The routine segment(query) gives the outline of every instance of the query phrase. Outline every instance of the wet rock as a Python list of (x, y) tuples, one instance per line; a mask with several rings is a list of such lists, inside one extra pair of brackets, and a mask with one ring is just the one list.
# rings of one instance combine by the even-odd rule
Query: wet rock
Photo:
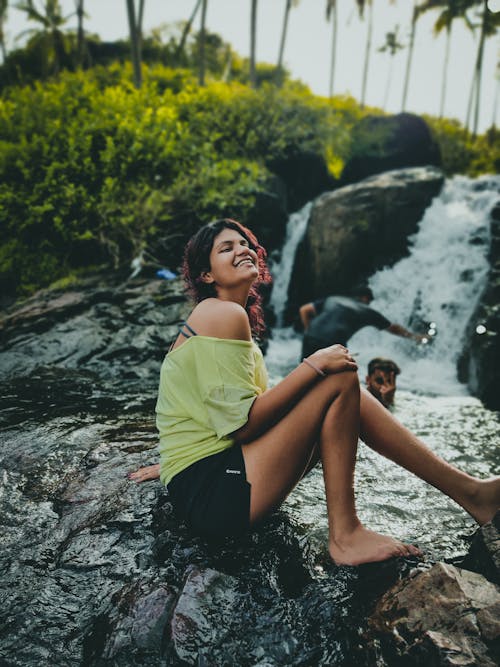
[(316, 153), (307, 152), (300, 153), (271, 161), (269, 165), (270, 170), (284, 182), (287, 194), (287, 209), (290, 213), (300, 208), (306, 203), (323, 192), (331, 190), (335, 187), (336, 181), (329, 172), (324, 159)]
[(310, 217), (306, 234), (298, 249), (289, 292), (289, 309), (313, 298), (346, 291), (381, 267), (392, 264), (406, 254), (408, 249), (408, 237), (415, 232), (425, 209), (439, 192), (443, 183), (443, 173), (436, 169), (423, 167), (389, 172), (369, 178), (355, 185), (348, 186), (322, 195), (315, 201)]
[(493, 209), (491, 214), (489, 259), (490, 267), (486, 286), (481, 296), (477, 307), (466, 329), (464, 350), (458, 363), (458, 374), (461, 381), (466, 382), (471, 393), (481, 399), (487, 408), (494, 410), (500, 410), (500, 393), (498, 389), (500, 378), (500, 198), (498, 203)]
[(391, 170), (409, 167), (424, 166), (430, 165), (440, 167), (442, 163), (438, 144), (433, 138), (430, 130), (424, 119), (416, 115), (408, 113), (401, 113), (393, 116), (366, 116), (353, 128), (352, 139), (352, 156), (345, 166), (340, 179), (341, 185), (345, 185), (357, 182), (369, 176)]
[(474, 536), (467, 554), (459, 563), (461, 567), (480, 573), (496, 584), (500, 586), (500, 510), (495, 516), (492, 521), (485, 524), (476, 532)]
[(446, 666), (453, 665), (495, 667), (500, 657), (498, 642), (500, 638), (500, 589), (477, 574), (442, 563), (437, 563), (430, 570), (399, 582), (380, 599), (371, 618), (371, 626), (381, 635), (387, 651), (393, 651), (394, 664)]
[(95, 373), (99, 378), (145, 382), (152, 386), (157, 383), (158, 368), (170, 342), (177, 335), (177, 326), (190, 312), (180, 279), (167, 281), (138, 278), (105, 288), (99, 283), (83, 284), (79, 291), (74, 290), (68, 295), (44, 291), (8, 311), (0, 321), (0, 372), (3, 377), (26, 375), (42, 365), (67, 369), (83, 369)]
[(186, 581), (175, 606), (171, 621), (171, 636), (175, 652), (180, 659), (192, 664), (197, 658), (218, 645), (225, 640), (231, 625), (231, 621), (238, 605), (240, 596), (237, 591), (237, 580), (233, 577), (222, 574), (214, 570), (200, 570), (192, 567), (188, 573)]

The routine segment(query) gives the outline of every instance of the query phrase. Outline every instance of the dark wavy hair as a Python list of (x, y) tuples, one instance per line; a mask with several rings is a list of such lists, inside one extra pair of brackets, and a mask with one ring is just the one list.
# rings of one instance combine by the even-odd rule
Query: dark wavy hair
[(210, 270), (210, 255), (215, 239), (223, 229), (233, 229), (246, 239), (249, 245), (257, 254), (258, 277), (251, 287), (246, 307), (253, 336), (260, 337), (264, 333), (265, 327), (260, 286), (269, 284), (272, 279), (267, 266), (266, 260), (267, 254), (263, 246), (259, 244), (257, 239), (251, 231), (239, 222), (228, 218), (224, 218), (212, 222), (202, 227), (191, 237), (185, 248), (182, 271), (187, 290), (197, 304), (207, 298), (217, 296), (215, 286), (204, 282), (201, 278), (202, 273)]

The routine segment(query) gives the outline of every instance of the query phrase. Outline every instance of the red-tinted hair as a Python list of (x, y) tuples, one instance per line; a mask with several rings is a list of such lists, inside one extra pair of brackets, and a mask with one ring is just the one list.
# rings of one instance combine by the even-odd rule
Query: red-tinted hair
[(267, 253), (250, 230), (237, 221), (227, 218), (214, 221), (200, 228), (187, 243), (184, 254), (183, 267), (183, 276), (189, 293), (197, 303), (207, 298), (217, 296), (214, 284), (205, 283), (201, 278), (202, 273), (210, 270), (210, 255), (215, 239), (225, 228), (234, 230), (246, 239), (249, 245), (257, 254), (258, 277), (251, 287), (246, 307), (253, 336), (261, 336), (265, 329), (264, 316), (262, 306), (262, 297), (258, 287), (268, 284), (272, 281), (266, 262)]

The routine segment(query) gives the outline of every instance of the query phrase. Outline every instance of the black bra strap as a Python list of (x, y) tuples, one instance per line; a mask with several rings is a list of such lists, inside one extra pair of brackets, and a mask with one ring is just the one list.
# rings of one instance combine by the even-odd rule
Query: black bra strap
[[(185, 321), (179, 328), (179, 332), (186, 338), (190, 338), (192, 334), (192, 336), (196, 336), (197, 332), (192, 329), (189, 324)], [(184, 327), (191, 333), (185, 333), (187, 332), (183, 331), (183, 327)]]

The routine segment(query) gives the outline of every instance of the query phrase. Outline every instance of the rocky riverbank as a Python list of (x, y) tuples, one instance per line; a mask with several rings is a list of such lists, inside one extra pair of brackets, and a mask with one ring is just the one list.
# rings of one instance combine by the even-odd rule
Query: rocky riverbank
[[(398, 655), (412, 661), (398, 664), (431, 664), (474, 664), (455, 634), (446, 635), (451, 624), (423, 628), (411, 617), (406, 631), (392, 601), (402, 588), (418, 608), (439, 603), (413, 599), (406, 586), (430, 574), (433, 562), (395, 561), (358, 568), (337, 568), (330, 563), (324, 544), (284, 510), (240, 542), (209, 543), (191, 537), (173, 516), (167, 494), (157, 482), (135, 486), (125, 474), (140, 465), (156, 462), (156, 435), (153, 412), (159, 364), (188, 308), (179, 283), (142, 278), (129, 281), (100, 276), (74, 286), (70, 292), (44, 292), (5, 314), (0, 323), (0, 370), (3, 389), (1, 450), (0, 621), (3, 630), (0, 640), (1, 664), (12, 665), (300, 665), (391, 666)], [(495, 623), (486, 624), (500, 600), (498, 587), (480, 579), (491, 594), (477, 615), (480, 628), (473, 641), (481, 660), (496, 660), (499, 632)], [(464, 565), (492, 577), (498, 567), (498, 529), (491, 524), (486, 531), (496, 545), (486, 567), (476, 553)], [(452, 643), (431, 653), (419, 653), (420, 635), (432, 638), (437, 633)], [(407, 644), (395, 646), (386, 638), (395, 636), (393, 626)], [(373, 621), (368, 622), (376, 601), (384, 594)], [(451, 618), (447, 604), (439, 600), (445, 619)], [(448, 576), (452, 565), (435, 565)]]

